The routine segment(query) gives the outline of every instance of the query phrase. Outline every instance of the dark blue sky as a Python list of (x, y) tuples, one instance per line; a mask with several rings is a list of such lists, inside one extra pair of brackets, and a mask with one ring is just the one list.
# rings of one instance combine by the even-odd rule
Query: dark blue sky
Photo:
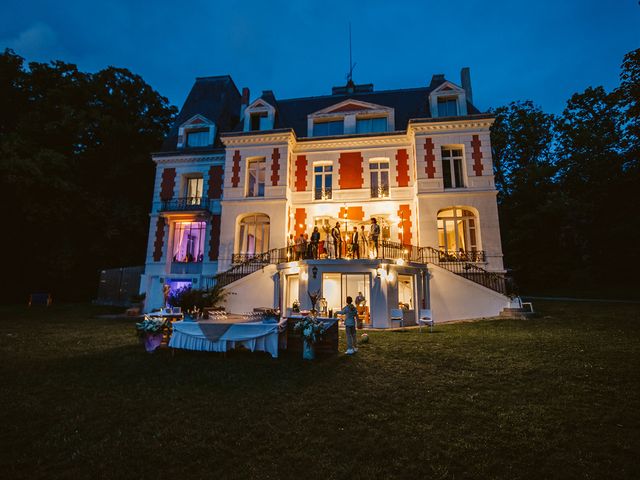
[(518, 99), (531, 99), (549, 112), (559, 113), (570, 95), (591, 85), (604, 85), (608, 90), (616, 86), (623, 54), (640, 46), (640, 7), (637, 0), (542, 0), (525, 2), (516, 0), (482, 1), (335, 1), (165, 1), (53, 1), (4, 0), (0, 20), (0, 48), (10, 47), (28, 60), (47, 61), (54, 58), (77, 64), (81, 70), (94, 71), (109, 65), (125, 67), (137, 73), (173, 103), (181, 107), (195, 77), (230, 73), (239, 89), (248, 85), (254, 97), (269, 88), (280, 98), (328, 94), (333, 85), (343, 85), (348, 68), (348, 22), (352, 21), (356, 83), (373, 83), (376, 89), (409, 88), (428, 84), (433, 73), (442, 73), (458, 84), (460, 67), (470, 66), (475, 104), (482, 110)]

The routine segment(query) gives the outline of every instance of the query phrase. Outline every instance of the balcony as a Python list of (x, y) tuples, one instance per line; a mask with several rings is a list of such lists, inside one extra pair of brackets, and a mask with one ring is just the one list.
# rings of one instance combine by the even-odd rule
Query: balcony
[(330, 188), (325, 188), (319, 189), (319, 188), (314, 190), (314, 200), (327, 200), (332, 199), (332, 189)]
[(388, 198), (389, 196), (389, 186), (387, 185), (380, 185), (378, 186), (371, 186), (371, 198)]
[(171, 264), (170, 274), (200, 274), (202, 271), (202, 261), (194, 262), (180, 262), (174, 261)]
[(168, 212), (180, 212), (203, 211), (210, 211), (210, 202), (208, 198), (204, 197), (182, 197), (166, 201), (162, 201), (161, 206), (161, 211)]

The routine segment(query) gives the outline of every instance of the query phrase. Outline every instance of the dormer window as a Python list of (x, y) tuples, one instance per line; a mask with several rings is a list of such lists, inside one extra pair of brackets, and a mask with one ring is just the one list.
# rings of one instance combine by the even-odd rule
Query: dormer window
[(274, 128), (276, 111), (274, 107), (268, 103), (261, 97), (245, 108), (244, 116), (244, 132), (254, 132), (271, 130)]
[(309, 136), (316, 137), (361, 134), (394, 131), (395, 125), (395, 113), (393, 108), (386, 106), (353, 99), (348, 99), (307, 115), (307, 129)]
[(374, 117), (372, 118), (357, 118), (356, 123), (356, 133), (368, 133), (387, 132), (387, 117)]
[(445, 81), (432, 91), (429, 96), (429, 101), (431, 116), (435, 118), (454, 117), (467, 115), (467, 100), (465, 90), (451, 82)]
[(250, 115), (250, 127), (251, 131), (269, 130), (268, 123), (268, 112), (264, 111), (262, 112), (252, 112)]
[(329, 136), (340, 135), (344, 134), (344, 119), (340, 118), (339, 120), (319, 121), (314, 122), (313, 135), (316, 136)]
[(438, 117), (458, 116), (457, 97), (438, 97), (437, 103), (438, 107)]
[(187, 131), (187, 139), (186, 143), (187, 147), (203, 147), (209, 144), (209, 129), (201, 129), (193, 131)]
[(207, 147), (213, 145), (216, 131), (215, 124), (203, 116), (198, 114), (192, 117), (181, 125), (179, 126), (177, 148), (188, 148)]

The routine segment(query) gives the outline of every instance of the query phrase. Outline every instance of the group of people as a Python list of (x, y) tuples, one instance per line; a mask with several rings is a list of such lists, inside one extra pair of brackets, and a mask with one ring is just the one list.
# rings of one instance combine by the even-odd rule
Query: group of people
[[(335, 226), (331, 228), (322, 246), (328, 258), (343, 258), (344, 255), (354, 259), (369, 258), (369, 251), (378, 257), (380, 233), (380, 227), (377, 222), (376, 218), (371, 218), (371, 224), (369, 232), (365, 232), (365, 226), (361, 224), (360, 231), (356, 225), (351, 232), (342, 232), (340, 222), (336, 222)], [(310, 259), (318, 259), (320, 254), (320, 230), (315, 226), (310, 236), (303, 232), (297, 238), (291, 233), (288, 240), (289, 257), (295, 260)]]

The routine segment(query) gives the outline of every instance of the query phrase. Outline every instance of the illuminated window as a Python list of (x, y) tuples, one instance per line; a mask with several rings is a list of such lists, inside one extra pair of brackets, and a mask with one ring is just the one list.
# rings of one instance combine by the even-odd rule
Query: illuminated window
[(248, 164), (247, 197), (263, 197), (265, 193), (265, 181), (266, 163), (264, 158), (259, 158), (257, 159), (250, 159)]
[(471, 211), (460, 208), (450, 208), (439, 212), (437, 217), (439, 248), (443, 251), (448, 253), (473, 252), (478, 250), (477, 218)]
[(202, 262), (204, 254), (204, 243), (206, 227), (206, 222), (177, 222), (174, 224), (173, 247), (173, 262), (181, 262), (185, 263), (196, 262)]
[(249, 256), (268, 251), (269, 247), (270, 224), (270, 220), (268, 216), (263, 214), (256, 214), (244, 217), (240, 222), (239, 229), (239, 239), (238, 250), (240, 254)]
[(186, 179), (186, 192), (185, 190), (186, 203), (190, 205), (200, 205), (202, 201), (203, 191), (203, 179), (200, 175), (199, 177), (190, 177)]
[(370, 167), (371, 193), (371, 198), (384, 198), (389, 196), (389, 161), (385, 159), (377, 160), (371, 160), (369, 167)]
[(399, 308), (407, 309), (408, 310), (412, 310), (415, 308), (414, 303), (414, 277), (411, 275), (398, 275), (398, 296)]
[(442, 147), (442, 160), (443, 174), (444, 188), (460, 188), (464, 187), (463, 178), (463, 152), (461, 148), (449, 147)]
[(314, 200), (324, 200), (332, 198), (332, 173), (333, 169), (332, 165), (314, 165)]

